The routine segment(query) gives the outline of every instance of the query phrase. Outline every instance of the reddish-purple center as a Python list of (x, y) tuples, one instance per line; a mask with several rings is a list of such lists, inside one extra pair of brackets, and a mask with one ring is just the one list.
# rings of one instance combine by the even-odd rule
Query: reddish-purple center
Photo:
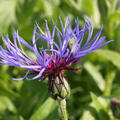
[[(74, 71), (74, 72), (78, 70), (78, 68), (71, 68), (70, 66), (74, 64), (79, 62), (81, 60), (79, 59), (70, 59), (70, 57), (66, 57), (61, 59), (62, 58), (58, 58), (60, 57), (56, 55), (53, 55), (49, 57), (53, 57), (52, 58), (46, 67), (46, 68), (41, 78), (43, 80), (47, 77), (51, 76), (49, 75), (62, 74), (63, 72), (63, 70), (69, 70)], [(33, 72), (29, 75), (31, 75), (39, 73), (40, 70), (41, 72), (41, 68), (38, 68), (37, 71), (31, 71)], [(34, 62), (33, 64), (32, 62), (32, 66), (34, 64), (35, 65), (39, 65), (39, 63), (38, 62)]]

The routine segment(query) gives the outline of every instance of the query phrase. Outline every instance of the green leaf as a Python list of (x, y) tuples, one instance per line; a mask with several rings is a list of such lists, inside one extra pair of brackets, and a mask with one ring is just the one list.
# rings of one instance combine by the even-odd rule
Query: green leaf
[(120, 22), (120, 13), (116, 13), (118, 12), (111, 14), (108, 18), (107, 24), (108, 22), (108, 26), (109, 32), (108, 30), (109, 33), (109, 35), (112, 39), (114, 35), (115, 37), (116, 31), (115, 33), (115, 28), (119, 25), (118, 22), (119, 20)]
[(91, 91), (90, 95), (91, 93), (92, 102), (92, 106), (93, 106), (98, 110), (105, 109), (106, 103), (106, 101), (102, 98), (101, 97), (97, 98), (97, 96), (93, 93)]
[(105, 0), (98, 0), (98, 6), (101, 16), (101, 21), (104, 21), (106, 18), (108, 11), (108, 10)]
[(78, 0), (78, 3), (81, 10), (88, 14), (88, 15), (93, 17), (96, 24), (99, 24), (100, 22), (100, 15), (97, 3), (97, 0)]
[(56, 101), (51, 98), (48, 98), (35, 112), (31, 117), (30, 120), (44, 120), (56, 107)]
[(96, 120), (96, 118), (92, 115), (90, 111), (86, 110), (85, 112), (84, 110), (83, 116), (78, 120)]
[(15, 114), (14, 113), (7, 110), (6, 110), (4, 114), (5, 115), (0, 116), (0, 120), (24, 120), (24, 119), (21, 115)]
[(110, 15), (108, 19), (109, 19), (109, 23), (110, 22), (120, 21), (120, 13), (112, 13), (114, 14)]
[(120, 54), (114, 51), (110, 50), (104, 50), (100, 49), (102, 50), (98, 50), (95, 52), (96, 54), (101, 56), (112, 62), (114, 65), (120, 69)]
[(91, 63), (90, 62), (86, 62), (84, 65), (84, 67), (89, 73), (93, 78), (98, 86), (100, 90), (102, 90), (103, 92), (105, 85), (104, 79), (99, 71), (96, 66), (95, 66)]
[(5, 95), (9, 97), (20, 97), (19, 94), (13, 91), (6, 82), (1, 80), (0, 83), (0, 94)]
[(117, 3), (118, 3), (117, 0), (105, 0), (106, 4), (108, 8), (108, 12), (109, 16), (110, 14), (115, 12), (116, 11)]
[(8, 109), (9, 110), (13, 112), (17, 111), (16, 110), (15, 107), (12, 102), (8, 97), (4, 96), (0, 96), (0, 113), (4, 113), (4, 111)]
[(23, 84), (19, 92), (21, 97), (18, 99), (17, 100), (20, 105), (18, 109), (20, 115), (21, 114), (24, 118), (28, 119), (31, 115), (31, 113), (33, 113), (38, 107), (39, 106), (44, 103), (44, 102), (48, 97), (47, 85), (43, 82), (40, 82), (36, 80), (37, 81), (29, 81), (25, 80), (23, 83)]
[(0, 32), (2, 32), (2, 33), (6, 31), (6, 30), (9, 26), (11, 23), (15, 23), (16, 21), (16, 9), (18, 1), (16, 0), (0, 0)]
[(91, 94), (92, 101), (91, 106), (96, 109), (97, 113), (98, 111), (98, 116), (100, 120), (104, 120), (102, 119), (106, 120), (110, 120), (111, 115), (110, 114), (108, 110), (108, 102), (109, 104), (108, 100), (103, 97), (98, 97), (93, 93), (91, 91), (90, 95)]
[(88, 108), (88, 110), (87, 108), (83, 114), (82, 119), (79, 120), (87, 120), (85, 119), (94, 120), (104, 120), (102, 119), (107, 120), (114, 120), (110, 118), (112, 118), (112, 116), (110, 116), (108, 109), (107, 111), (108, 106), (108, 102), (105, 98), (101, 97), (97, 97), (94, 93), (91, 93), (92, 102), (90, 104)]
[(44, 6), (45, 14), (48, 16), (52, 16), (53, 14), (53, 5), (48, 1), (44, 1)]

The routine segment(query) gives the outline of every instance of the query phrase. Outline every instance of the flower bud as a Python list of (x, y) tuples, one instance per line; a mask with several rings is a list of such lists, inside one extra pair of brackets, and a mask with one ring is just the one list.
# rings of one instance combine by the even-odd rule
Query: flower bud
[(120, 100), (116, 99), (112, 99), (111, 102), (111, 106), (112, 112), (115, 118), (116, 118), (120, 119)]
[(49, 78), (49, 92), (51, 96), (55, 99), (59, 100), (64, 99), (68, 97), (69, 97), (70, 93), (70, 88), (67, 81), (66, 80), (62, 74), (57, 74), (59, 75), (50, 75)]

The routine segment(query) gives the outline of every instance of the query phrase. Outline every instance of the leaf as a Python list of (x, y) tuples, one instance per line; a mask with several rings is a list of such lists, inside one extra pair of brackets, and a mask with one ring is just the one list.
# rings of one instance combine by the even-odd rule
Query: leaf
[(56, 107), (56, 101), (51, 98), (48, 98), (35, 112), (31, 117), (30, 120), (44, 120)]
[(105, 20), (108, 12), (108, 7), (107, 9), (106, 1), (104, 0), (98, 0), (98, 6), (101, 16), (101, 21)]
[(5, 95), (9, 97), (19, 97), (19, 94), (15, 92), (11, 89), (7, 83), (4, 83), (6, 82), (1, 80), (0, 83), (0, 94)]
[(53, 14), (53, 5), (48, 1), (44, 1), (44, 6), (45, 14), (48, 16), (52, 16)]
[(43, 82), (35, 81), (29, 81), (25, 80), (23, 83), (23, 84), (20, 90), (20, 95), (21, 97), (17, 100), (20, 105), (18, 109), (20, 115), (21, 114), (24, 118), (28, 119), (31, 115), (31, 113), (34, 113), (32, 112), (37, 110), (35, 109), (39, 107), (37, 106), (39, 106), (44, 103), (44, 102), (48, 97), (47, 85)]
[(102, 119), (107, 120), (109, 119), (110, 120), (110, 116), (111, 117), (109, 114), (108, 109), (108, 102), (105, 98), (101, 97), (98, 97), (93, 93), (91, 91), (90, 95), (91, 94), (92, 101), (91, 106), (92, 106), (97, 110), (98, 114), (100, 120), (104, 120)]
[(96, 120), (96, 118), (92, 115), (91, 115), (90, 111), (86, 110), (85, 112), (84, 110), (83, 116), (78, 120)]
[(78, 0), (78, 3), (81, 10), (88, 14), (88, 15), (93, 17), (95, 21), (96, 24), (99, 24), (100, 22), (100, 15), (97, 3), (97, 0)]
[(7, 110), (6, 110), (4, 114), (5, 115), (0, 116), (0, 120), (24, 120), (24, 119), (21, 115), (15, 114)]
[(110, 61), (117, 67), (120, 69), (120, 54), (114, 51), (110, 50), (97, 50), (95, 53), (98, 55), (103, 57)]
[(8, 97), (4, 96), (0, 96), (0, 113), (5, 113), (3, 112), (7, 109), (14, 112), (16, 111), (15, 107), (12, 102)]
[(120, 20), (120, 13), (113, 13), (113, 14), (109, 16), (109, 22), (114, 22), (118, 20), (119, 22)]
[(119, 24), (118, 25), (119, 22), (117, 21), (120, 21), (120, 13), (116, 13), (118, 12), (111, 14), (108, 18), (108, 22), (107, 20), (108, 25), (109, 29), (108, 27), (109, 31), (107, 32), (109, 32), (109, 36), (112, 38), (115, 36), (116, 32), (115, 33), (115, 29)]
[(88, 109), (86, 109), (84, 113), (83, 114), (83, 115), (80, 120), (87, 120), (85, 119), (94, 120), (104, 120), (102, 119), (107, 120), (113, 120), (111, 119), (112, 117), (111, 115), (110, 117), (108, 110), (107, 111), (108, 105), (108, 103), (106, 99), (102, 97), (98, 97), (93, 93), (91, 91), (91, 95), (92, 101), (89, 106)]
[(84, 68), (88, 71), (95, 81), (99, 88), (99, 89), (103, 91), (105, 86), (104, 78), (103, 78), (101, 74), (98, 70), (97, 67), (95, 67), (92, 63), (88, 62), (87, 62), (84, 64)]
[(106, 105), (106, 101), (101, 97), (97, 98), (97, 96), (93, 93), (91, 91), (90, 95), (91, 93), (92, 102), (92, 106), (93, 106), (98, 110), (105, 109)]
[(0, 32), (5, 32), (11, 23), (15, 23), (16, 21), (16, 9), (18, 1), (16, 0), (0, 0)]

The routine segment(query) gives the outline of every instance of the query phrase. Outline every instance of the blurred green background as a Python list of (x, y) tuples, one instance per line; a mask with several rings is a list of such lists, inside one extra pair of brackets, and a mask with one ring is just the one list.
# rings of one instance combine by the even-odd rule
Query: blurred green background
[[(14, 30), (18, 30), (20, 35), (27, 41), (31, 44), (32, 38), (32, 34), (34, 26), (37, 21), (42, 28), (44, 28), (44, 20), (47, 19), (52, 27), (52, 19), (55, 21), (59, 21), (59, 17), (60, 15), (64, 21), (68, 15), (73, 23), (74, 23), (75, 18), (78, 17), (81, 24), (83, 23), (85, 16), (92, 16), (95, 24), (94, 33), (96, 33), (103, 24), (104, 28), (102, 35), (107, 36), (106, 41), (112, 39), (116, 41), (95, 52), (88, 55), (81, 59), (81, 62), (76, 66), (81, 68), (77, 73), (70, 72), (66, 72), (66, 78), (68, 79), (71, 89), (71, 97), (67, 101), (67, 107), (69, 114), (69, 119), (72, 120), (118, 120), (113, 117), (110, 107), (110, 102), (112, 98), (116, 98), (120, 99), (120, 1), (118, 0), (0, 0), (0, 36), (4, 35), (9, 34), (12, 40), (12, 33)], [(48, 90), (47, 82), (30, 81), (25, 80), (23, 81), (14, 81), (10, 80), (14, 77), (17, 78), (24, 76), (25, 70), (19, 68), (13, 67), (9, 67), (1, 64), (0, 69), (0, 120), (59, 120), (56, 102), (49, 97)], [(31, 54), (29, 50), (25, 48), (26, 52), (29, 54)], [(0, 40), (0, 44), (4, 45), (1, 39)]]

